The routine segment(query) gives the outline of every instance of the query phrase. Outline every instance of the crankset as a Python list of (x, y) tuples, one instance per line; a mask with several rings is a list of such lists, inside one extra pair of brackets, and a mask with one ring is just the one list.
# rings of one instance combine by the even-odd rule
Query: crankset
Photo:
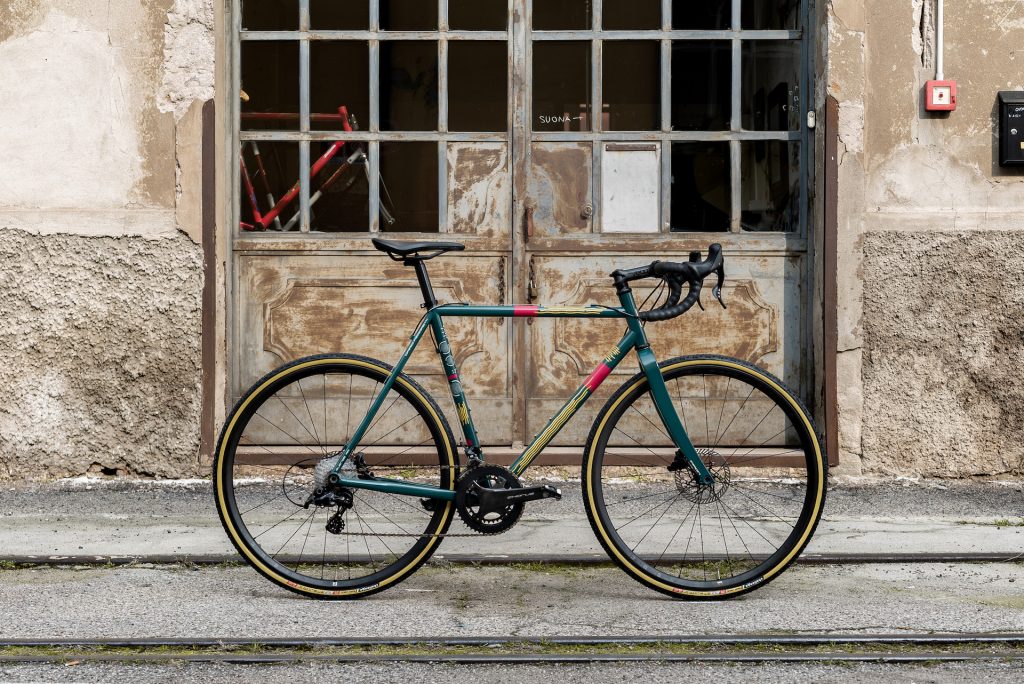
[(505, 468), (493, 465), (482, 465), (468, 471), (460, 477), (457, 483), (455, 502), (458, 513), (468, 528), (486, 534), (496, 534), (507, 531), (518, 522), (526, 502), (549, 498), (561, 499), (561, 491), (549, 485), (523, 487), (517, 477)]

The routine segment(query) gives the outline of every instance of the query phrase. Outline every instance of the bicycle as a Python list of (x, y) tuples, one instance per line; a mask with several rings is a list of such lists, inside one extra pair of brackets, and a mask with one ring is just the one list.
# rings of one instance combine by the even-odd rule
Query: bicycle
[[(254, 140), (241, 142), (239, 154), (240, 174), (244, 190), (242, 194), (247, 202), (253, 222), (240, 221), (240, 229), (247, 232), (273, 230), (285, 232), (296, 229), (301, 213), (297, 211), (283, 224), (280, 215), (297, 200), (300, 190), (300, 184), (297, 180), (279, 200), (275, 199), (258, 143)], [(364, 146), (360, 143), (350, 141), (334, 140), (313, 164), (309, 171), (310, 182), (322, 173), (341, 152), (342, 160), (311, 195), (309, 202), (311, 209), (352, 167), (362, 166), (368, 183), (371, 179), (368, 159)], [(337, 123), (344, 132), (353, 132), (359, 129), (355, 117), (349, 113), (347, 107), (343, 105), (338, 107), (337, 114), (310, 113), (310, 121), (316, 123)], [(281, 112), (240, 112), (242, 122), (264, 122), (299, 121), (299, 113)], [(386, 186), (381, 178), (380, 186), (384, 195), (380, 204), (380, 217), (386, 227), (396, 224), (396, 219), (383, 200), (391, 201)], [(261, 210), (255, 185), (259, 182), (267, 204), (266, 212)], [(244, 156), (248, 147), (256, 167), (255, 172), (250, 172)], [(243, 102), (249, 102), (249, 97), (243, 89), (240, 94)], [(355, 182), (353, 177), (341, 190), (346, 190)]]
[[(817, 433), (804, 405), (774, 376), (743, 361), (715, 355), (683, 356), (658, 363), (648, 344), (645, 323), (675, 318), (699, 303), (704, 280), (715, 273), (714, 296), (723, 307), (724, 260), (719, 244), (711, 245), (707, 260), (694, 251), (686, 263), (661, 262), (611, 273), (620, 307), (481, 306), (435, 300), (425, 261), (465, 246), (446, 242), (410, 243), (373, 239), (374, 247), (415, 270), (426, 310), (396, 365), (349, 353), (305, 357), (277, 368), (256, 382), (231, 410), (218, 442), (213, 472), (217, 510), (229, 538), (246, 561), (273, 582), (307, 596), (337, 599), (360, 597), (381, 591), (406, 578), (435, 552), (456, 514), (474, 534), (501, 534), (517, 523), (527, 502), (562, 497), (552, 485), (525, 486), (520, 479), (531, 463), (631, 350), (636, 352), (641, 370), (615, 391), (595, 418), (582, 457), (582, 493), (590, 525), (610, 558), (638, 582), (665, 594), (694, 600), (738, 596), (775, 579), (803, 551), (821, 516), (828, 470)], [(625, 321), (624, 336), (508, 469), (487, 463), (443, 322), (447, 317), (562, 317)], [(402, 369), (428, 330), (440, 359), (464, 437), (459, 446), (435, 400)], [(629, 283), (650, 277), (661, 280), (638, 308)]]

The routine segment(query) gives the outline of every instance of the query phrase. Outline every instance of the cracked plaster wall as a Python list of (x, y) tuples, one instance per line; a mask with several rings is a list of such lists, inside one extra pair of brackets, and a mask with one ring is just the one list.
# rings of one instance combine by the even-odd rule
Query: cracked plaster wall
[(201, 368), (200, 359), (202, 265), (201, 232), (201, 105), (212, 97), (215, 71), (213, 0), (6, 0), (0, 19), (0, 102), (4, 102), (0, 144), (0, 317), (8, 323), (0, 334), (0, 378), (8, 397), (0, 406), (0, 477), (33, 478), (101, 471), (158, 476), (190, 475), (197, 472)]
[(934, 0), (832, 0), (827, 7), (827, 89), (839, 102), (839, 221), (838, 232), (840, 472), (908, 476), (1018, 475), (1024, 472), (1020, 445), (1024, 380), (1007, 365), (1024, 355), (1019, 292), (1024, 291), (1024, 222), (1020, 215), (1024, 192), (1021, 174), (997, 167), (994, 102), (998, 90), (1024, 89), (1024, 0), (952, 0), (946, 3), (945, 76), (958, 80), (958, 110), (946, 116), (925, 113), (922, 101), (923, 82), (934, 77)]

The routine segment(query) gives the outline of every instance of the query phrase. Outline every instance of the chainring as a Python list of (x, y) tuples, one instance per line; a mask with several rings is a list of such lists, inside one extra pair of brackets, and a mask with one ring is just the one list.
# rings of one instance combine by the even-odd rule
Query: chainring
[(478, 493), (481, 488), (492, 489), (517, 489), (522, 487), (517, 477), (508, 469), (494, 465), (480, 465), (464, 473), (457, 481), (455, 501), (457, 511), (468, 528), (484, 534), (498, 534), (506, 531), (514, 526), (522, 515), (524, 504), (520, 502), (511, 504), (498, 511), (482, 512)]

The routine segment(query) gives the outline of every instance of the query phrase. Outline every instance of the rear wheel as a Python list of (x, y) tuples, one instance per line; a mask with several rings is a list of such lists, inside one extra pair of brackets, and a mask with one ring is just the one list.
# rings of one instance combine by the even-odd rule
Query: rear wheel
[(599, 540), (615, 562), (634, 578), (654, 589), (680, 598), (707, 599), (739, 595), (773, 580), (805, 548), (821, 516), (828, 470), (816, 432), (804, 406), (781, 382), (768, 373), (742, 361), (714, 356), (679, 357), (660, 365), (671, 398), (693, 444), (714, 477), (714, 484), (702, 485), (683, 459), (679, 459), (654, 405), (645, 375), (639, 373), (614, 393), (597, 418), (587, 443), (582, 478), (587, 514)]
[[(391, 368), (381, 361), (344, 354), (303, 358), (274, 371), (257, 382), (231, 411), (218, 444), (213, 471), (217, 508), (228, 536), (245, 559), (267, 578), (295, 592), (322, 598), (352, 598), (383, 590), (408, 576), (433, 553), (450, 524), (455, 509), (452, 503), (352, 488), (317, 496), (352, 433), (382, 390)], [(366, 432), (341, 471), (344, 478), (368, 474), (454, 489), (458, 464), (453, 438), (439, 408), (414, 381), (399, 375)]]

